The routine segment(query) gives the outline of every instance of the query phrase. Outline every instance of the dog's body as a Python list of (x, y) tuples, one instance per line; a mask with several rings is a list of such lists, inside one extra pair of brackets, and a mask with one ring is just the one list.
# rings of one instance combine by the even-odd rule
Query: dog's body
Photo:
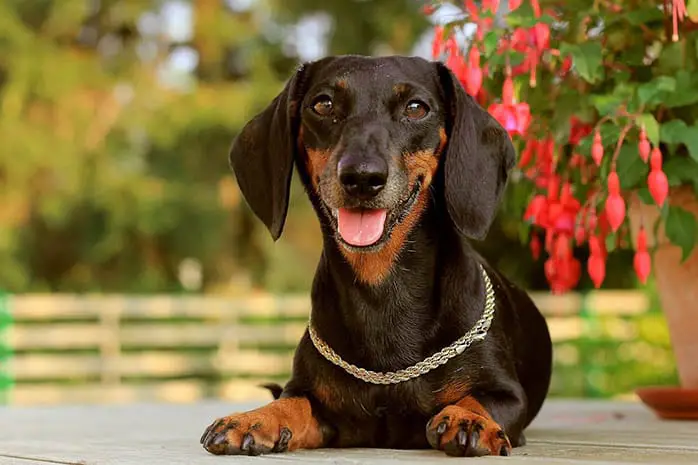
[(376, 372), (394, 372), (418, 363), (464, 336), (482, 317), (486, 302), (483, 267), (492, 283), (497, 306), (487, 336), (437, 368), (409, 380), (388, 385), (372, 384), (353, 376), (321, 355), (306, 331), (296, 351), (292, 378), (272, 403), (254, 411), (225, 417), (213, 423), (201, 437), (205, 448), (214, 454), (254, 454), (303, 448), (344, 447), (437, 448), (451, 455), (508, 455), (510, 448), (524, 444), (523, 430), (537, 414), (548, 392), (551, 370), (551, 342), (546, 323), (528, 296), (489, 266), (471, 247), (464, 236), (482, 239), (492, 222), (515, 155), (506, 131), (471, 99), (444, 65), (406, 57), (373, 58), (348, 56), (327, 58), (302, 67), (274, 102), (243, 129), (231, 152), (231, 162), (245, 198), (275, 239), (280, 236), (288, 203), (288, 185), (294, 163), (320, 219), (325, 244), (312, 289), (312, 325), (317, 335), (346, 362)]

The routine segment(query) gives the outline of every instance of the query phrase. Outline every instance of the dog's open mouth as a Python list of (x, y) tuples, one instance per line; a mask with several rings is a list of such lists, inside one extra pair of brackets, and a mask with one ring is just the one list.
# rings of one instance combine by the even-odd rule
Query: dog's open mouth
[(416, 202), (421, 186), (421, 182), (417, 182), (409, 195), (394, 208), (390, 209), (345, 208), (333, 209), (333, 215), (338, 235), (342, 242), (350, 248), (371, 249), (387, 241), (393, 228), (406, 217)]

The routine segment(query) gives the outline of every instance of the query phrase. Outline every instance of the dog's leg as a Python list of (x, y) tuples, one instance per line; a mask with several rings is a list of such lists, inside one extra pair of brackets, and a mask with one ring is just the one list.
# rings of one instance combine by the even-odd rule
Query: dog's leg
[(443, 450), (447, 455), (458, 456), (510, 455), (512, 446), (504, 430), (492, 417), (488, 411), (478, 400), (471, 396), (466, 396), (454, 404), (446, 407), (428, 421), (426, 429), (427, 440), (434, 449)]
[(309, 399), (302, 397), (284, 397), (259, 408), (248, 412), (235, 414), (215, 420), (204, 432), (200, 441), (208, 452), (218, 455), (258, 455), (266, 453), (289, 451), (299, 449), (309, 449), (321, 447), (324, 441), (321, 425), (313, 415)]

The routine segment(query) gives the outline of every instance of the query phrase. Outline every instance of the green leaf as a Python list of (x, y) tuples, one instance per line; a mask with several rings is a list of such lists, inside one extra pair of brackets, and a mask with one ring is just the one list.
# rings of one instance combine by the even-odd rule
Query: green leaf
[(658, 123), (652, 114), (642, 114), (638, 119), (640, 124), (644, 126), (647, 136), (650, 142), (656, 146), (660, 141), (660, 129)]
[(616, 234), (612, 233), (610, 233), (606, 236), (605, 241), (606, 249), (608, 253), (609, 253), (615, 250), (616, 248), (617, 241)]
[(666, 92), (674, 92), (676, 89), (676, 79), (668, 76), (659, 76), (651, 81), (640, 85), (638, 89), (638, 94), (641, 104), (659, 103), (661, 100), (662, 94)]
[(593, 83), (597, 81), (602, 75), (603, 71), (602, 64), (603, 57), (601, 44), (596, 42), (586, 42), (579, 45), (563, 43), (561, 49), (561, 54), (566, 55), (571, 54), (574, 67), (581, 77), (588, 82)]
[(670, 157), (663, 165), (663, 170), (667, 176), (670, 185), (673, 186), (679, 185), (685, 182), (693, 182), (698, 180), (698, 164), (694, 159), (683, 157)]
[(691, 213), (680, 207), (670, 206), (668, 212), (665, 224), (665, 231), (667, 236), (672, 243), (682, 248), (682, 262), (688, 258), (693, 250), (698, 232), (698, 225), (695, 218)]
[(688, 150), (689, 154), (693, 160), (698, 161), (698, 126), (687, 126), (683, 120), (672, 120), (662, 125), (660, 137), (662, 141), (671, 144), (684, 144)]
[(624, 101), (620, 96), (610, 95), (594, 95), (590, 96), (590, 100), (592, 104), (596, 109), (600, 115), (604, 116), (609, 115), (615, 113), (618, 107), (622, 105)]
[(684, 59), (681, 42), (670, 42), (672, 43), (665, 44), (660, 54), (658, 62), (659, 68), (663, 74), (672, 74), (677, 73), (684, 67)]
[(618, 19), (622, 19), (627, 21), (633, 25), (644, 25), (650, 22), (660, 21), (664, 18), (664, 14), (653, 5), (652, 6), (635, 10), (621, 15), (617, 15)]
[(654, 200), (652, 196), (647, 187), (642, 187), (638, 189), (637, 188), (636, 192), (640, 200), (646, 205), (654, 205)]
[(671, 108), (681, 107), (698, 103), (698, 76), (684, 69), (680, 69), (675, 72), (676, 88), (676, 92), (668, 92), (663, 95), (661, 103), (664, 106)]
[(683, 133), (683, 142), (686, 146), (688, 148), (689, 154), (693, 160), (698, 161), (698, 126), (692, 126), (687, 128)]
[(686, 11), (689, 18), (694, 22), (698, 22), (698, 0), (688, 0), (686, 3)]
[(490, 31), (485, 35), (484, 40), (484, 47), (485, 57), (490, 57), (495, 51), (499, 42), (499, 34), (495, 31)]
[(662, 124), (660, 133), (660, 137), (661, 141), (671, 144), (681, 143), (682, 139), (682, 133), (687, 127), (684, 121), (676, 119), (677, 120), (672, 120)]
[(529, 28), (535, 25), (539, 19), (545, 22), (552, 21), (552, 18), (548, 17), (547, 21), (545, 17), (537, 18), (535, 17), (532, 6), (529, 2), (523, 2), (517, 9), (506, 14), (505, 19), (506, 23), (511, 27), (524, 27)]
[(529, 223), (521, 221), (519, 225), (518, 230), (519, 239), (522, 244), (526, 244), (529, 242), (531, 234), (531, 227)]
[(649, 167), (643, 161), (639, 155), (637, 148), (634, 144), (624, 144), (621, 148), (617, 161), (616, 168), (622, 190), (634, 188), (646, 178), (649, 172)]

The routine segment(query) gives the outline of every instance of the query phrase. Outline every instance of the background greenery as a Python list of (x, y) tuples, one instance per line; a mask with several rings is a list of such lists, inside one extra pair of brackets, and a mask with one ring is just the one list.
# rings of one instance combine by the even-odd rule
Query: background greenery
[[(308, 290), (319, 251), (319, 236), (315, 218), (296, 182), (285, 236), (274, 245), (241, 199), (225, 157), (231, 141), (246, 120), (270, 102), (299, 61), (334, 53), (427, 55), (431, 31), (415, 0), (194, 0), (187, 2), (148, 0), (3, 0), (0, 4), (0, 287), (10, 292), (61, 291), (171, 292), (183, 290), (182, 272), (195, 273), (189, 290), (245, 292), (254, 287), (279, 292)], [(518, 237), (520, 220), (499, 221), (481, 249), (515, 280), (530, 288), (545, 288), (541, 263), (533, 263)], [(633, 286), (629, 254), (612, 257), (620, 266), (609, 265), (609, 287)]]
[[(432, 31), (416, 0), (1, 0), (0, 5), (0, 289), (12, 293), (97, 291), (131, 293), (200, 291), (240, 294), (260, 289), (276, 293), (308, 291), (320, 250), (319, 228), (298, 182), (294, 180), (290, 213), (284, 236), (275, 245), (242, 200), (226, 160), (230, 143), (243, 124), (272, 99), (300, 61), (328, 54), (419, 54), (429, 57)], [(574, 374), (561, 367), (553, 395), (609, 395), (626, 392), (638, 384), (676, 381), (664, 320), (655, 305), (653, 313), (632, 319), (634, 347), (624, 351), (614, 329), (606, 332), (603, 320), (589, 319), (589, 339), (576, 342), (574, 348), (562, 349)], [(520, 239), (521, 220), (502, 216), (479, 247), (490, 260), (518, 283), (530, 289), (547, 289), (541, 262), (535, 263)], [(635, 287), (631, 252), (616, 252), (610, 256), (605, 287)], [(504, 205), (521, 204), (520, 191), (512, 184)], [(591, 288), (586, 277), (579, 290)]]

